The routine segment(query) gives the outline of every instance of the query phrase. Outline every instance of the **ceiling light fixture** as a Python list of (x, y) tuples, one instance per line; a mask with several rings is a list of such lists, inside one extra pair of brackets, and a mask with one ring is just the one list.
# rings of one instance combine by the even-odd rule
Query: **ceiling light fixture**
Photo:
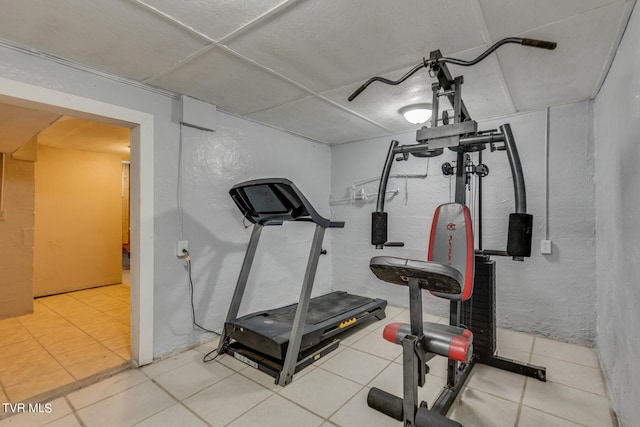
[(431, 104), (425, 103), (419, 103), (406, 106), (400, 109), (398, 113), (402, 114), (407, 121), (413, 124), (420, 124), (424, 123), (431, 118), (432, 112), (431, 108), (432, 108)]

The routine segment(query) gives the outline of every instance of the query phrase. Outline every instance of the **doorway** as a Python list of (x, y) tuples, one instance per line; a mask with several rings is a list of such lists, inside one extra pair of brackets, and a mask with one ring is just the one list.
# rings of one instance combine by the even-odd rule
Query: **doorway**
[[(18, 403), (72, 384), (128, 367), (130, 359), (130, 291), (127, 270), (123, 269), (123, 253), (129, 250), (128, 222), (129, 208), (128, 167), (130, 138), (129, 129), (88, 120), (63, 116), (41, 131), (28, 143), (34, 155), (28, 161), (22, 147), (12, 155), (10, 165), (24, 168), (24, 162), (30, 162), (33, 173), (35, 204), (34, 213), (21, 213), (14, 197), (10, 201), (11, 217), (25, 224), (35, 216), (33, 246), (33, 313), (0, 321), (0, 327), (13, 332), (0, 342), (0, 385), (8, 401)], [(26, 189), (27, 177), (20, 179), (15, 172), (8, 174), (13, 186), (21, 183)], [(1, 103), (2, 112), (12, 108)]]
[(153, 115), (134, 110), (6, 79), (0, 78), (0, 102), (92, 120), (127, 127), (131, 133), (131, 248), (130, 293), (131, 315), (130, 319), (131, 355), (132, 362), (139, 366), (150, 363), (153, 359), (153, 186)]

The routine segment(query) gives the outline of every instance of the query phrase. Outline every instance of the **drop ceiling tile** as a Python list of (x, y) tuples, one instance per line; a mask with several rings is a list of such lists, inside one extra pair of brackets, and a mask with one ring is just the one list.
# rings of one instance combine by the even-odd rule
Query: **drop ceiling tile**
[(529, 48), (523, 49), (516, 46), (496, 52), (504, 72), (506, 81), (518, 110), (530, 110), (592, 98), (595, 94), (597, 84), (607, 65), (606, 60), (611, 50), (621, 27), (621, 22), (626, 7), (624, 3), (614, 3), (609, 6), (591, 11), (538, 29), (523, 35), (528, 37), (556, 41), (559, 46), (553, 51)]
[(482, 43), (481, 29), (476, 17), (471, 11), (471, 6), (475, 0), (460, 0), (453, 2), (434, 0), (406, 0), (397, 4), (384, 0), (326, 0), (302, 2), (229, 41), (228, 46), (235, 50), (315, 91), (324, 91), (362, 80), (373, 74), (382, 74), (414, 62), (431, 51), (438, 48), (445, 52), (463, 51)]
[(3, 1), (0, 16), (0, 37), (55, 55), (109, 72), (141, 80), (171, 65), (206, 45), (205, 41), (141, 6), (126, 0), (95, 1), (75, 0), (59, 0), (54, 2), (48, 1)]
[(237, 114), (245, 114), (266, 109), (307, 96), (306, 92), (280, 78), (221, 48), (212, 48), (210, 51), (186, 63), (169, 73), (149, 81), (150, 84), (181, 93), (212, 103), (222, 110)]
[[(417, 125), (408, 124), (398, 111), (401, 107), (417, 103), (432, 103), (431, 85), (436, 80), (430, 77), (427, 70), (422, 69), (401, 84), (393, 86), (377, 82), (372, 83), (367, 89), (350, 103), (347, 97), (356, 90), (364, 81), (321, 93), (321, 95), (381, 125), (394, 133), (417, 129)], [(495, 55), (491, 55), (483, 61), (471, 67), (448, 65), (453, 77), (464, 75), (463, 99), (473, 120), (510, 114), (515, 112), (503, 81), (501, 71)], [(451, 57), (466, 60), (473, 59), (484, 51), (485, 46), (460, 53), (447, 55)], [(407, 67), (381, 76), (391, 80), (396, 80), (403, 76), (412, 67)], [(440, 108), (451, 109), (449, 103), (443, 99)], [(419, 57), (414, 65), (420, 61)]]
[(190, 27), (214, 40), (219, 40), (269, 11), (285, 1), (281, 0), (217, 0), (213, 2), (209, 0), (140, 0), (140, 2), (148, 5), (170, 16), (185, 25)]
[(479, 0), (487, 26), (493, 41), (497, 41), (502, 38), (512, 36), (577, 15), (593, 9), (615, 2), (624, 4), (625, 0), (538, 0), (534, 1), (526, 0)]
[(342, 110), (323, 100), (311, 96), (306, 98), (263, 111), (247, 115), (252, 119), (273, 126), (287, 130), (314, 140), (330, 144), (336, 144), (365, 139), (388, 134), (386, 130), (367, 121)]

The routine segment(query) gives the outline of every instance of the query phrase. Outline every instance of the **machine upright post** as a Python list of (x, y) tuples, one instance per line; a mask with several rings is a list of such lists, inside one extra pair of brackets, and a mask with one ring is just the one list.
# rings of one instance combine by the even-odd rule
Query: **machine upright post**
[[(263, 227), (263, 225), (255, 222), (243, 262), (234, 293), (226, 319), (226, 322), (236, 318), (238, 313), (239, 309), (244, 293), (251, 268), (255, 255)], [(226, 340), (226, 335), (223, 329), (223, 335), (218, 343), (217, 354), (221, 354), (223, 348)]]
[(292, 327), (291, 334), (282, 370), (278, 379), (278, 385), (284, 386), (291, 382), (295, 373), (296, 365), (303, 335), (303, 331), (306, 320), (312, 288), (316, 273), (319, 258), (322, 251), (322, 243), (324, 236), (325, 228), (318, 224), (316, 224), (314, 235), (300, 295)]

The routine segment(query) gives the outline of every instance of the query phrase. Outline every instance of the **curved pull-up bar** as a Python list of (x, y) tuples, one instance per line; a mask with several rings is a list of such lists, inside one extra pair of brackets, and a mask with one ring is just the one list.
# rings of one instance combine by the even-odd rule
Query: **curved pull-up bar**
[(498, 41), (477, 57), (474, 59), (467, 61), (455, 58), (443, 57), (435, 59), (429, 59), (423, 58), (422, 62), (414, 67), (398, 80), (390, 80), (379, 76), (373, 77), (368, 80), (354, 92), (349, 96), (348, 101), (352, 101), (372, 83), (378, 81), (390, 85), (397, 85), (403, 82), (416, 72), (422, 68), (431, 68), (438, 64), (445, 63), (449, 63), (461, 66), (471, 66), (477, 64), (501, 46), (505, 44), (512, 43), (533, 47), (551, 50), (556, 49), (557, 43), (553, 42), (524, 38), (509, 37)]

